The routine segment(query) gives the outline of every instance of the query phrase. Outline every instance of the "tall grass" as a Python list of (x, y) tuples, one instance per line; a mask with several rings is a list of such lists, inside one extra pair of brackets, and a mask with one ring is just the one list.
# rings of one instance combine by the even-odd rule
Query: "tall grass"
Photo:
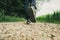
[(18, 18), (20, 17), (12, 16), (7, 16), (0, 12), (0, 22), (18, 22), (21, 21), (19, 22), (24, 21), (26, 20), (22, 17)]
[(42, 16), (38, 17), (37, 20), (39, 22), (49, 22), (56, 23), (60, 23), (60, 11), (56, 11), (58, 12), (54, 12), (53, 14), (49, 14)]

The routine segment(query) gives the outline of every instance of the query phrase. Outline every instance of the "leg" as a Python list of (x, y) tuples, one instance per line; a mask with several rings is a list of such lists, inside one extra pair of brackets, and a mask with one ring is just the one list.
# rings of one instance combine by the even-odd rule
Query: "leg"
[(34, 7), (32, 6), (33, 7), (29, 7), (29, 10), (28, 13), (29, 11), (30, 21), (34, 23), (36, 22), (36, 17), (35, 19), (36, 13)]
[(29, 24), (30, 22), (30, 18), (28, 10), (28, 4), (26, 4), (24, 5), (25, 17), (27, 21), (26, 23)]

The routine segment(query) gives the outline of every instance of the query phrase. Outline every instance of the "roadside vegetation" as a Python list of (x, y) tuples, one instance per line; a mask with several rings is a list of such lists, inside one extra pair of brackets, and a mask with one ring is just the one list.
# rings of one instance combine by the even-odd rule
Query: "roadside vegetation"
[(0, 22), (14, 22), (19, 21), (23, 21), (26, 20), (22, 17), (25, 17), (23, 15), (25, 14), (23, 8), (23, 0), (0, 0)]
[(1, 13), (0, 14), (0, 22), (19, 22), (24, 21), (26, 20), (22, 17), (11, 16), (7, 16)]
[(60, 11), (56, 11), (58, 12), (54, 12), (53, 14), (49, 14), (38, 17), (37, 20), (39, 22), (47, 22), (56, 23), (60, 23)]

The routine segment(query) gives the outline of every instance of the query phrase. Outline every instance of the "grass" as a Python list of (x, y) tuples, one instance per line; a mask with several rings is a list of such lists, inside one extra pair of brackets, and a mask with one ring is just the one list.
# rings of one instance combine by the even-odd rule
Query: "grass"
[(0, 12), (0, 22), (19, 22), (24, 21), (26, 20), (22, 17), (11, 16), (7, 16)]
[(11, 16), (5, 16), (1, 18), (0, 17), (0, 22), (17, 22), (26, 21), (24, 20), (26, 19), (17, 17)]
[(45, 22), (56, 23), (60, 23), (60, 11), (58, 12), (54, 12), (53, 14), (49, 14), (38, 17), (37, 18), (37, 22)]

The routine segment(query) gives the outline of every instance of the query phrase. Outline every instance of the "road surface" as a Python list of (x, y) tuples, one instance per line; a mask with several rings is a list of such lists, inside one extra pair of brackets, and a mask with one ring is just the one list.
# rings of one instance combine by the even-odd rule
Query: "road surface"
[(0, 40), (60, 40), (60, 25), (59, 24), (47, 23), (32, 23), (28, 25), (23, 22), (12, 22), (8, 23), (0, 23)]

